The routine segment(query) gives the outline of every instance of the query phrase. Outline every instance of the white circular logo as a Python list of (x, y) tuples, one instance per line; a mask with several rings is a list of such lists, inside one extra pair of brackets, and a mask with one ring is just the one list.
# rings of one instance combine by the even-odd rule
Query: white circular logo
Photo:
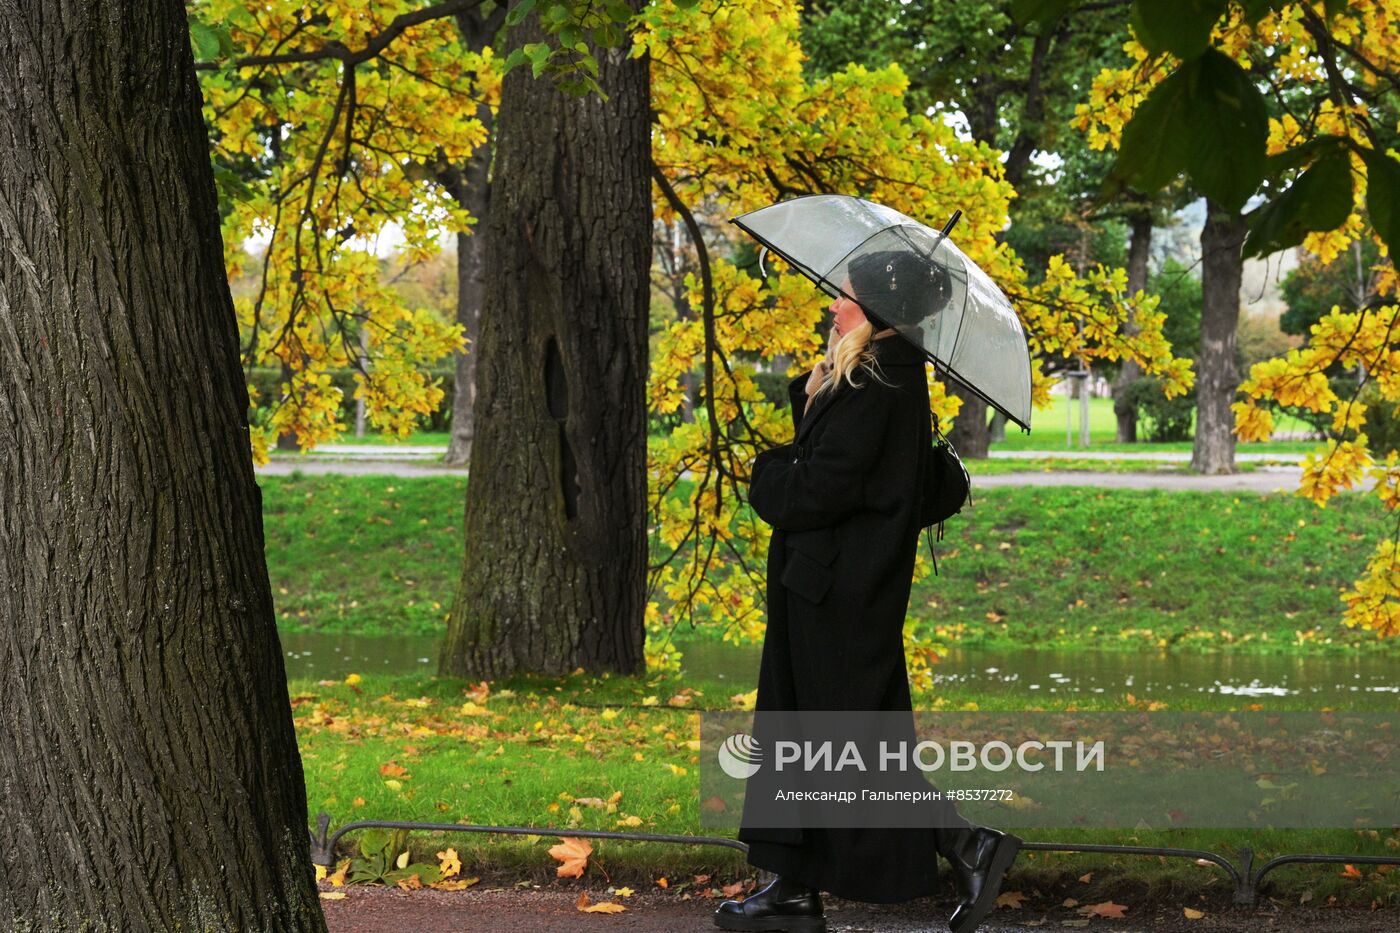
[(733, 734), (726, 739), (719, 749), (717, 755), (722, 770), (729, 776), (735, 779), (742, 780), (749, 778), (759, 770), (762, 756), (761, 747), (752, 736), (742, 732)]

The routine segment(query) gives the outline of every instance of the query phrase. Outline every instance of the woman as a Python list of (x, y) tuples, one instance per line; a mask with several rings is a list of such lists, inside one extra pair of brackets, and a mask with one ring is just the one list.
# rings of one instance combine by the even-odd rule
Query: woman
[[(840, 296), (830, 305), (834, 319), (828, 358), (790, 384), (795, 443), (760, 453), (753, 466), (749, 500), (756, 513), (773, 527), (767, 563), (768, 620), (760, 665), (756, 710), (912, 710), (903, 646), (903, 630), (919, 536), (917, 480), (930, 447), (931, 417), (923, 353), (889, 327), (876, 328), (856, 302)], [(716, 926), (731, 931), (825, 931), (819, 890), (852, 900), (886, 904), (938, 893), (936, 852), (949, 860), (961, 901), (949, 921), (954, 933), (970, 933), (994, 905), (1003, 875), (1021, 844), (1017, 837), (968, 823), (947, 803), (923, 828), (766, 828), (745, 819), (737, 837), (749, 845), (748, 863), (777, 874), (777, 879), (747, 899), (724, 901), (713, 915)], [(906, 295), (928, 268), (904, 254), (875, 253), (852, 260), (842, 290), (859, 298), (888, 289), (878, 307), (901, 325), (917, 324), (917, 314), (900, 320), (888, 298), (904, 282)]]

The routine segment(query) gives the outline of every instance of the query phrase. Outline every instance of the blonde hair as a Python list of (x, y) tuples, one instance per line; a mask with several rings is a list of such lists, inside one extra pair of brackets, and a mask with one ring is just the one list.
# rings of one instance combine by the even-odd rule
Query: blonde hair
[(843, 336), (838, 336), (833, 327), (830, 333), (826, 359), (829, 368), (826, 377), (813, 395), (813, 399), (838, 385), (843, 379), (853, 388), (861, 388), (865, 383), (857, 383), (853, 377), (861, 370), (884, 384), (890, 385), (880, 378), (875, 343), (873, 339), (874, 327), (867, 319)]

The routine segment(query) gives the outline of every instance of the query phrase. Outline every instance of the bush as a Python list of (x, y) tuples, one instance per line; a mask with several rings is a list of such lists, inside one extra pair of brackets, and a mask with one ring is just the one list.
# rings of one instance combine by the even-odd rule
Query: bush
[(1196, 398), (1194, 389), (1169, 400), (1164, 396), (1162, 383), (1157, 377), (1149, 376), (1135, 380), (1126, 390), (1129, 401), (1135, 408), (1146, 440), (1152, 442), (1183, 441), (1192, 439), (1192, 434)]

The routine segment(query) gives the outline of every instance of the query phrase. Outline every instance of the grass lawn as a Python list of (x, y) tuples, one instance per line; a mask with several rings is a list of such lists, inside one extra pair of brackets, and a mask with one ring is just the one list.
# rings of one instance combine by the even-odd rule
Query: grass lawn
[[(1351, 494), (1322, 510), (1295, 497), (1026, 487), (983, 490), (937, 546), (941, 575), (917, 583), (910, 613), (927, 632), (960, 647), (1070, 648), (1087, 652), (1173, 650), (1286, 652), (1298, 656), (1396, 649), (1339, 625), (1337, 591), (1355, 575), (1384, 529), (1378, 502)], [(335, 825), (371, 818), (722, 835), (699, 828), (698, 709), (735, 707), (734, 682), (660, 672), (646, 677), (514, 677), (480, 686), (433, 676), (364, 675), (357, 683), (295, 679), (290, 685), (311, 814), (328, 811)], [(340, 633), (439, 634), (459, 573), (465, 478), (262, 476), (267, 554), (281, 629)], [(1007, 889), (1056, 886), (1093, 872), (1074, 895), (1087, 904), (1142, 886), (1175, 900), (1228, 889), (1222, 873), (1187, 860), (1027, 852), (1018, 860)], [(1290, 852), (1393, 855), (1400, 851), (1400, 830), (1043, 830), (1020, 831), (1027, 840), (1176, 846), (1236, 855), (1240, 845), (1253, 847), (1257, 861)], [(594, 840), (593, 868), (619, 884), (685, 883), (702, 873), (722, 884), (748, 875), (742, 854), (724, 849)], [(554, 875), (557, 837), (412, 834), (415, 862), (451, 845), (462, 855), (463, 873), (505, 871), (542, 881)], [(1397, 902), (1400, 874), (1362, 868), (1360, 877), (1345, 877), (1337, 866), (1288, 866), (1267, 876), (1282, 895), (1361, 904)], [(1029, 698), (946, 684), (914, 699), (920, 709), (1123, 709), (1130, 704), (1125, 692)], [(1211, 694), (1153, 695), (1137, 687), (1136, 701), (1160, 700), (1171, 709), (1310, 709), (1307, 696), (1246, 698)], [(1394, 704), (1394, 694), (1357, 695), (1356, 706)]]
[[(928, 632), (964, 646), (1067, 647), (1104, 650), (1168, 647), (1325, 653), (1349, 650), (1397, 651), (1400, 645), (1381, 644), (1369, 633), (1341, 627), (1338, 591), (1357, 575), (1384, 528), (1380, 504), (1372, 496), (1344, 495), (1323, 510), (1294, 496), (1037, 487), (977, 490), (974, 504), (948, 523), (944, 540), (935, 545), (940, 574), (916, 582), (909, 612)], [(465, 477), (262, 476), (266, 548), (280, 627), (287, 631), (432, 635), (441, 633), (460, 572)]]
[[(733, 707), (724, 683), (664, 676), (641, 678), (578, 676), (560, 678), (514, 677), (489, 684), (489, 696), (467, 682), (431, 677), (365, 677), (359, 683), (295, 681), (290, 685), (312, 812), (328, 811), (336, 825), (367, 818), (569, 829), (574, 828), (727, 836), (733, 831), (701, 829), (698, 792), (699, 726), (701, 709)], [(1129, 830), (1017, 829), (1025, 840), (1201, 848), (1235, 858), (1241, 845), (1253, 847), (1258, 864), (1273, 855), (1304, 852), (1393, 855), (1400, 851), (1400, 828), (1385, 830)], [(1222, 872), (1186, 860), (1068, 853), (1025, 853), (1018, 861), (1008, 887), (1054, 886), (1094, 871), (1096, 880), (1078, 895), (1083, 902), (1111, 897), (1127, 878), (1173, 899), (1229, 889)], [(719, 884), (748, 875), (742, 854), (717, 848), (593, 840), (596, 866), (614, 883), (647, 888), (663, 876), (673, 883), (711, 872)], [(451, 844), (461, 856), (465, 872), (505, 871), (544, 882), (559, 864), (547, 854), (558, 836), (416, 833), (411, 839), (415, 861), (435, 862), (432, 854)], [(1360, 878), (1343, 877), (1336, 866), (1295, 866), (1268, 876), (1290, 899), (1309, 889), (1320, 904), (1333, 894), (1345, 903), (1393, 902), (1400, 893), (1400, 874), (1363, 868)], [(949, 691), (915, 697), (915, 708), (932, 709), (1057, 708), (1055, 701), (1035, 707)], [(1125, 709), (1122, 696), (1077, 699), (1079, 709)], [(1306, 708), (1295, 698), (1270, 698), (1247, 705), (1269, 709)], [(1171, 709), (1244, 708), (1183, 697)]]

